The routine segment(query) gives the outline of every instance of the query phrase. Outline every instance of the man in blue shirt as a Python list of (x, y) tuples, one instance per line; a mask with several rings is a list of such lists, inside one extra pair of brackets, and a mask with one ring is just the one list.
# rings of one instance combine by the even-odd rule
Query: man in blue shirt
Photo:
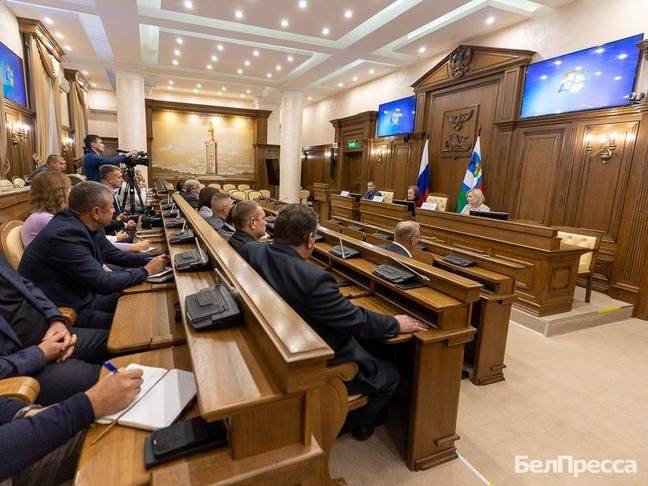
[(91, 134), (84, 137), (84, 145), (83, 172), (89, 181), (101, 182), (99, 167), (102, 165), (118, 165), (126, 160), (130, 156), (134, 155), (138, 152), (133, 151), (110, 158), (104, 158), (100, 155), (105, 151), (105, 145), (102, 140), (98, 135)]

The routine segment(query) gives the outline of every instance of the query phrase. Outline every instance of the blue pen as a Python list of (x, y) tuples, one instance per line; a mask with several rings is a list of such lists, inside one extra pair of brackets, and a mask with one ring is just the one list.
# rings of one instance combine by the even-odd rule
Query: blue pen
[(104, 361), (102, 364), (106, 369), (112, 373), (117, 374), (118, 374), (118, 369), (109, 361)]

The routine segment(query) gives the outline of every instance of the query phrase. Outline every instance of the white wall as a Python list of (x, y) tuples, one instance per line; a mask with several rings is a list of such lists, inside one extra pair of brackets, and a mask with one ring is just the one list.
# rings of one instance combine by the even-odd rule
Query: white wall
[[(529, 20), (494, 33), (469, 39), (463, 43), (495, 47), (532, 50), (537, 52), (534, 61), (552, 57), (632, 35), (648, 32), (648, 0), (578, 0), (559, 9), (542, 8)], [(334, 129), (328, 121), (370, 110), (377, 110), (378, 104), (414, 94), (410, 85), (449, 53), (445, 52), (439, 55), (338, 94), (304, 108), (302, 146), (331, 143), (334, 139)]]
[(18, 23), (15, 16), (2, 1), (0, 3), (0, 41), (20, 57), (23, 58), (23, 50)]

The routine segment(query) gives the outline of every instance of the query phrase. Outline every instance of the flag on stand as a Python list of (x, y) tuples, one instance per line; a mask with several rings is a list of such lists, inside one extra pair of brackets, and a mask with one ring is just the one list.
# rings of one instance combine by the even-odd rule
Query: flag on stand
[(483, 189), (482, 166), (480, 148), (480, 137), (478, 136), (475, 144), (461, 188), (458, 197), (456, 205), (456, 212), (459, 214), (467, 203), (467, 193), (471, 190), (476, 188), (482, 190)]
[(417, 184), (419, 191), (419, 197), (418, 201), (420, 205), (420, 203), (425, 202), (430, 193), (429, 182), (428, 148), (429, 138), (425, 143), (420, 163)]

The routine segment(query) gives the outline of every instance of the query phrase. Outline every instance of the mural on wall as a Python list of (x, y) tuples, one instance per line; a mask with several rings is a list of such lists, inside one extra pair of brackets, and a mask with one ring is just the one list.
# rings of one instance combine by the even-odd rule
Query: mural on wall
[(251, 118), (234, 116), (199, 114), (153, 110), (151, 122), (154, 136), (151, 145), (151, 164), (154, 173), (162, 173), (166, 175), (188, 176), (199, 175), (216, 175), (226, 177), (254, 176), (254, 123)]

